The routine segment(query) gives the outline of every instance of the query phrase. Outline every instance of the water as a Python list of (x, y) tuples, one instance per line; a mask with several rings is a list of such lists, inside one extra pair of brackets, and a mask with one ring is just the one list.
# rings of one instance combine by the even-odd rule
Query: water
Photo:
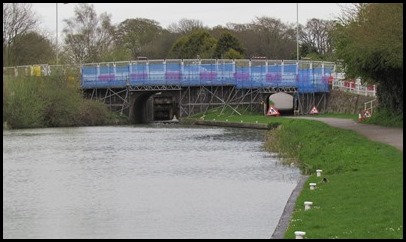
[(151, 125), (145, 126), (54, 128), (3, 131), (3, 238), (189, 238), (193, 239), (208, 238), (270, 238), (282, 214), (284, 207), (300, 176), (297, 169), (284, 166), (270, 154), (264, 151), (262, 147), (265, 131), (227, 128), (184, 127), (178, 125)]

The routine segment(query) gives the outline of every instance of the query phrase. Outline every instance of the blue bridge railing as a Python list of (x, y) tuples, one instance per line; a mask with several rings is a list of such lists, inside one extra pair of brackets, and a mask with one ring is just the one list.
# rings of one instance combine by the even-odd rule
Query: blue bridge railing
[(150, 86), (175, 85), (183, 87), (198, 86), (234, 86), (240, 89), (277, 87), (296, 87), (299, 92), (329, 92), (328, 81), (331, 77), (335, 67), (333, 62), (287, 61), (263, 60), (189, 60), (150, 60), (86, 64), (81, 67), (81, 86), (86, 89), (93, 88), (117, 88), (129, 86), (137, 87), (142, 86)]

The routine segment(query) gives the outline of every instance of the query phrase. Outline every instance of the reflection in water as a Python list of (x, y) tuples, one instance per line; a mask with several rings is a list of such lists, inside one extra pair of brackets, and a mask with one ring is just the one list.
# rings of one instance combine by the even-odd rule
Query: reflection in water
[(145, 126), (94, 127), (38, 129), (3, 131), (3, 238), (270, 238), (278, 222), (289, 196), (297, 183), (299, 173), (298, 169), (283, 166), (261, 147), (265, 131), (244, 129), (192, 127), (151, 125)]

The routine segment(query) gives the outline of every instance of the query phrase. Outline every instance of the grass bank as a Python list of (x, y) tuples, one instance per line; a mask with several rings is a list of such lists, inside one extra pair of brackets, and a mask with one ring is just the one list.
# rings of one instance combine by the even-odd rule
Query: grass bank
[[(279, 153), (283, 162), (290, 163), (294, 162), (304, 174), (309, 174), (310, 176), (297, 200), (290, 224), (285, 234), (285, 238), (295, 238), (294, 231), (306, 231), (306, 238), (382, 238), (403, 238), (403, 153), (395, 148), (388, 145), (371, 141), (353, 131), (335, 128), (321, 122), (311, 120), (289, 119), (281, 117), (267, 117), (260, 115), (240, 115), (233, 114), (229, 111), (219, 115), (219, 111), (212, 110), (204, 115), (197, 115), (193, 118), (215, 119), (220, 121), (237, 122), (251, 122), (279, 124), (278, 128), (268, 131), (265, 148), (270, 151)], [(304, 201), (313, 201), (313, 209), (304, 212)], [(310, 190), (308, 185), (311, 181), (317, 183), (317, 190)], [(316, 169), (323, 170), (322, 177), (315, 177)], [(327, 182), (323, 182), (321, 178), (326, 178)]]
[(68, 81), (68, 77), (62, 74), (58, 74), (51, 76), (11, 78), (7, 79), (3, 78), (3, 124), (10, 128), (30, 128), (53, 127), (88, 126), (114, 124), (126, 123), (126, 118), (121, 117), (117, 114), (110, 112), (104, 104), (96, 101), (85, 99), (82, 97), (82, 93), (78, 85)]

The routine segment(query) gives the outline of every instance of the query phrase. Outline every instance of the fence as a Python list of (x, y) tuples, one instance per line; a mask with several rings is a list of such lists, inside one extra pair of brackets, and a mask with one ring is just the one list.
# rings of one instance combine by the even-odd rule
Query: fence
[[(374, 106), (374, 102), (378, 101), (376, 100), (378, 99), (374, 99), (370, 101), (364, 103), (364, 110), (369, 111), (369, 112), (372, 116)], [(376, 104), (375, 105), (376, 107)]]
[(332, 83), (332, 89), (339, 89), (339, 90), (348, 92), (361, 95), (376, 97), (376, 85), (366, 85), (362, 84), (358, 81), (353, 81), (342, 80), (338, 78), (335, 78)]

